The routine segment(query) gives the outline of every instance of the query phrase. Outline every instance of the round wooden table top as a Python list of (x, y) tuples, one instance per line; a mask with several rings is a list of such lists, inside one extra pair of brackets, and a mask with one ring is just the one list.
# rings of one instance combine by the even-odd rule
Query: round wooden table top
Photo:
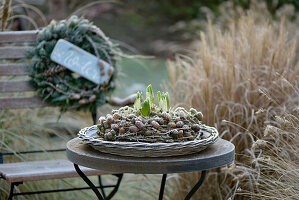
[(74, 138), (67, 143), (67, 156), (70, 161), (78, 165), (101, 170), (118, 173), (154, 174), (182, 173), (185, 172), (199, 171), (217, 168), (233, 162), (235, 157), (235, 148), (233, 144), (225, 140), (218, 138), (216, 142), (208, 147), (204, 150), (198, 153), (188, 155), (171, 157), (152, 158), (128, 157), (114, 155), (100, 152), (86, 144), (78, 138)]

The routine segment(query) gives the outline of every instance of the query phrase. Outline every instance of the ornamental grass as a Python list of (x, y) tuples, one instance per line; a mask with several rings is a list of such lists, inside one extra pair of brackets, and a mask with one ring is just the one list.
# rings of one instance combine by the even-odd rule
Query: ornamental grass
[[(236, 160), (234, 165), (215, 170), (209, 171), (204, 183), (193, 199), (295, 199), (299, 197), (298, 179), (299, 168), (298, 157), (298, 104), (299, 100), (298, 91), (299, 64), (296, 54), (298, 35), (288, 35), (287, 31), (283, 22), (276, 26), (268, 21), (256, 17), (252, 12), (229, 22), (227, 28), (223, 30), (216, 25), (209, 23), (205, 32), (200, 32), (200, 39), (194, 43), (195, 48), (188, 56), (177, 55), (174, 61), (168, 61), (168, 68), (170, 79), (169, 89), (171, 98), (176, 104), (187, 108), (193, 107), (203, 112), (203, 123), (216, 127), (221, 137), (230, 141), (236, 146)], [(174, 186), (172, 199), (182, 199), (199, 179), (200, 173), (176, 174), (168, 180)]]

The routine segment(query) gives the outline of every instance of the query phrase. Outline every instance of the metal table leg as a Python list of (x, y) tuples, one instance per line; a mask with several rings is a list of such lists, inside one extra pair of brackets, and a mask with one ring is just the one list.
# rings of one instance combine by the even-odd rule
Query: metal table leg
[(159, 196), (159, 200), (162, 200), (163, 198), (163, 197), (165, 186), (167, 174), (163, 174), (161, 182), (160, 191)]
[(110, 200), (116, 193), (117, 192), (121, 182), (123, 175), (124, 174), (116, 174), (114, 175), (118, 177), (118, 180), (115, 186), (114, 187), (114, 188), (110, 193), (105, 199), (106, 200)]
[[(88, 185), (94, 192), (98, 198), (100, 200), (104, 200), (103, 196), (100, 193), (95, 185), (88, 179), (86, 175), (82, 172), (77, 164), (74, 164), (75, 169), (79, 175)], [(185, 200), (190, 200), (190, 199), (203, 183), (206, 175), (206, 170), (202, 171), (201, 176), (199, 180), (195, 185), (190, 191), (185, 198)], [(160, 190), (159, 195), (159, 200), (162, 200), (163, 198), (165, 186), (166, 182), (167, 174), (163, 174), (161, 182)], [(118, 181), (117, 185), (117, 189), (118, 188), (120, 181)], [(122, 177), (122, 174), (119, 175)], [(109, 199), (112, 197), (108, 198)]]
[[(189, 200), (199, 188), (202, 184), (204, 181), (206, 175), (206, 171), (204, 171), (206, 170), (202, 171), (201, 176), (199, 180), (187, 195), (185, 198), (185, 200)], [(165, 187), (167, 174), (163, 174), (161, 182), (159, 197), (159, 200), (162, 200), (163, 198), (164, 191)]]
[(94, 192), (98, 198), (100, 200), (104, 200), (104, 199), (94, 184), (88, 179), (86, 175), (82, 172), (77, 164), (74, 164), (75, 169), (80, 176), (90, 187)]
[(102, 179), (100, 174), (98, 177), (98, 179), (99, 185), (102, 187), (100, 187), (102, 194), (102, 195), (105, 200), (106, 196), (105, 191), (103, 186), (102, 188), (103, 184)]
[(15, 183), (11, 183), (11, 186), (9, 195), (8, 200), (12, 200), (13, 198), (14, 193), (14, 189)]
[(189, 200), (193, 195), (199, 188), (202, 184), (204, 180), (206, 175), (206, 171), (204, 171), (206, 170), (202, 171), (201, 176), (199, 180), (187, 195), (185, 198), (185, 200)]

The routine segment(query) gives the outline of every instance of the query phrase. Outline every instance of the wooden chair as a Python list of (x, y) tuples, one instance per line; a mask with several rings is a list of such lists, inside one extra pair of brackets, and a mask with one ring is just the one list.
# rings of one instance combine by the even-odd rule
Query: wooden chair
[[(66, 149), (51, 149), (49, 150), (36, 150), (17, 152), (0, 152), (0, 175), (10, 186), (9, 200), (18, 195), (25, 195), (64, 191), (68, 191), (86, 189), (90, 189), (89, 187), (73, 188), (60, 189), (54, 190), (38, 191), (20, 192), (18, 193), (14, 192), (14, 187), (26, 181), (35, 181), (53, 179), (57, 179), (74, 177), (78, 177), (76, 172), (72, 163), (67, 160), (57, 160), (35, 161), (11, 163), (3, 164), (3, 156), (45, 152), (50, 153), (62, 151)], [(31, 44), (35, 41), (38, 31), (19, 31), (15, 32), (0, 32), (0, 76), (23, 76), (28, 74), (26, 54), (29, 49)], [(49, 106), (49, 105), (36, 96), (24, 97), (4, 97), (0, 98), (0, 109), (35, 108)], [(100, 175), (111, 174), (110, 172), (100, 171), (83, 167), (81, 168), (87, 176), (99, 176), (99, 187), (106, 199), (110, 199), (117, 191), (122, 178), (122, 174), (112, 174), (118, 177), (116, 185), (103, 185)], [(35, 89), (29, 83), (29, 81), (19, 80), (0, 81), (0, 93), (10, 94), (16, 92), (34, 91)], [(111, 99), (108, 103), (115, 106), (121, 106), (134, 103), (136, 96), (132, 95), (124, 99)], [(104, 188), (113, 188), (109, 195), (106, 196)], [(91, 113), (95, 125), (97, 116), (96, 113)]]

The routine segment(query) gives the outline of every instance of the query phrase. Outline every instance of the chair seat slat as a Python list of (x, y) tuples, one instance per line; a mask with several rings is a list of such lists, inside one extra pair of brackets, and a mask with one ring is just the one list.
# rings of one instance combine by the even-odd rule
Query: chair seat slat
[(33, 42), (35, 41), (37, 37), (38, 31), (9, 31), (5, 32), (0, 32), (0, 43), (18, 43)]
[[(76, 177), (80, 176), (76, 172), (73, 165), (74, 164), (67, 160), (47, 160), (43, 161), (39, 161), (23, 162), (16, 163), (0, 164), (0, 175), (4, 177), (8, 182), (15, 182), (32, 181), (41, 180), (56, 179)], [(80, 167), (85, 174), (89, 176), (94, 175), (98, 175), (111, 174), (111, 172), (96, 170), (85, 167)]]
[(0, 64), (0, 76), (18, 75), (27, 75), (28, 73), (28, 68), (27, 64), (17, 63), (8, 63), (6, 64)]
[(12, 46), (8, 47), (0, 47), (0, 59), (15, 59), (26, 58), (27, 56), (27, 54), (31, 48), (32, 47), (24, 46)]
[(4, 98), (0, 98), (0, 110), (3, 109), (11, 109), (28, 108), (35, 108), (49, 106), (46, 102), (45, 102), (39, 97), (33, 96), (35, 97), (20, 97)]
[(28, 91), (32, 91), (36, 90), (30, 83), (29, 81), (0, 81), (0, 92), (17, 92)]

